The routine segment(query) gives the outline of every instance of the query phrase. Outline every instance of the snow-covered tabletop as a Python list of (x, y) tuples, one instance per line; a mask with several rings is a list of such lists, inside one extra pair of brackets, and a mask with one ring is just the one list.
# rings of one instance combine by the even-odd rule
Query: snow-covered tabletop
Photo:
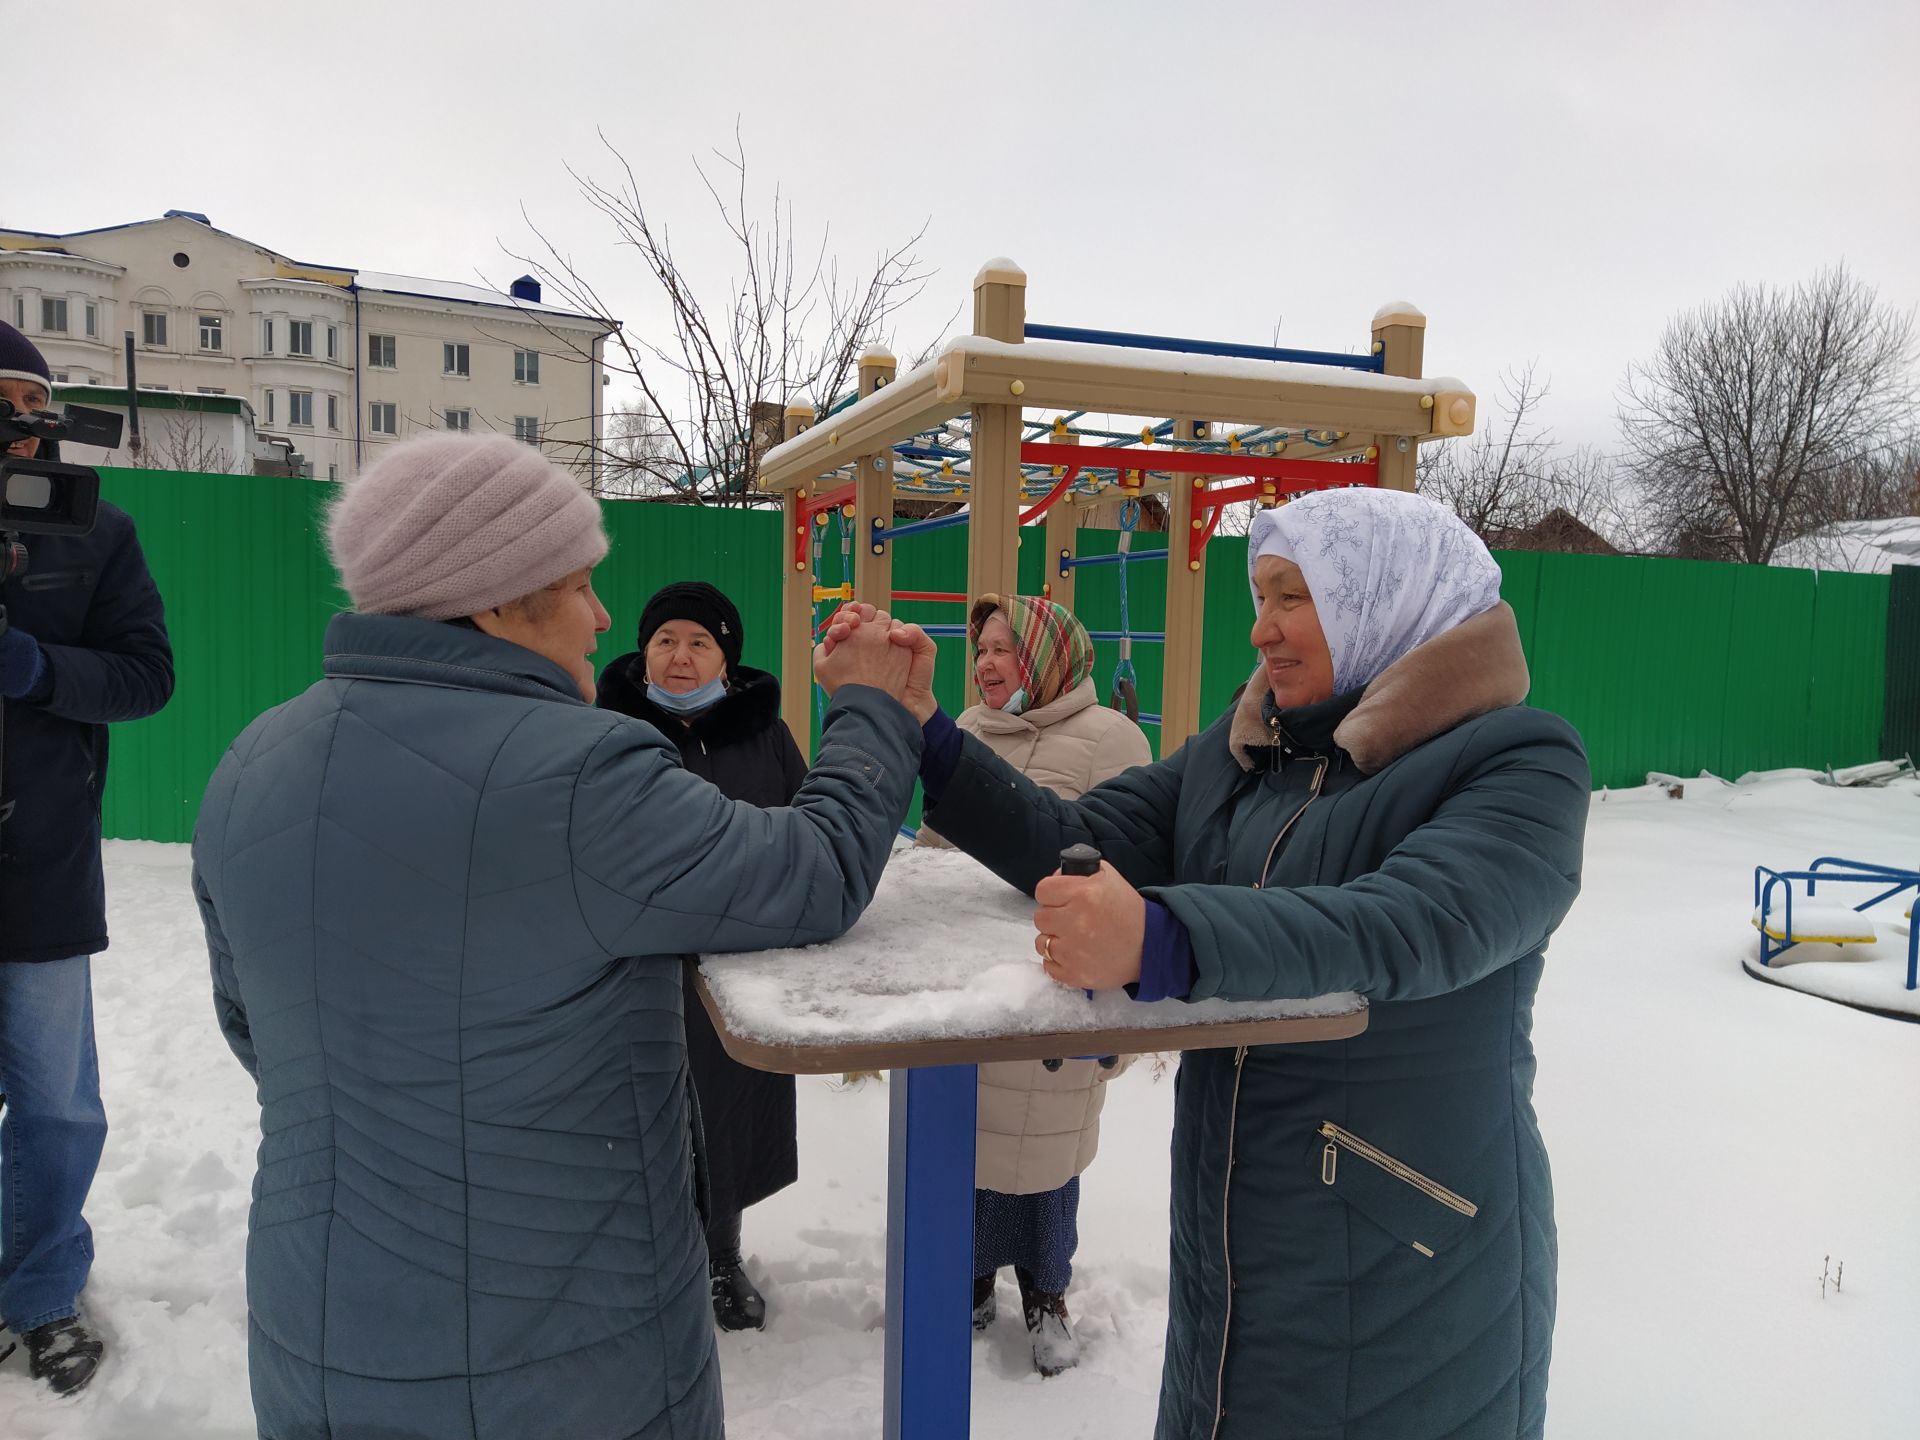
[(810, 947), (701, 958), (704, 994), (729, 1053), (749, 1066), (800, 1074), (993, 1060), (1205, 1048), (1346, 1038), (1365, 1029), (1365, 1001), (1351, 993), (1268, 1002), (1135, 1002), (1118, 992), (1088, 993), (1048, 980), (1033, 949), (1033, 901), (955, 850), (911, 849), (894, 854), (865, 915), (840, 941)]

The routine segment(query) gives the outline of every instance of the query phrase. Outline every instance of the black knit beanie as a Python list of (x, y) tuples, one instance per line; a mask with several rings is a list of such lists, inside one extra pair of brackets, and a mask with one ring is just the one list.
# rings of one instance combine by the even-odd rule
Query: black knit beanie
[(19, 330), (10, 324), (0, 320), (0, 378), (18, 379), (37, 383), (45, 389), (49, 398), (52, 394), (52, 379), (48, 363), (37, 347)]
[(742, 628), (738, 609), (719, 589), (704, 582), (674, 582), (657, 591), (643, 609), (638, 630), (638, 648), (644, 652), (656, 631), (671, 620), (686, 620), (703, 626), (718, 642), (730, 673), (739, 668), (742, 646)]

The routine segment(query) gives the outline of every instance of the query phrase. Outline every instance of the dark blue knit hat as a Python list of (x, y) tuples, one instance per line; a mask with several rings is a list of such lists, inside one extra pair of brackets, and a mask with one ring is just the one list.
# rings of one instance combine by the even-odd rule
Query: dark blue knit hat
[(52, 381), (49, 365), (37, 347), (19, 330), (10, 324), (0, 320), (0, 379), (14, 379), (35, 382), (44, 387), (49, 398), (52, 394)]

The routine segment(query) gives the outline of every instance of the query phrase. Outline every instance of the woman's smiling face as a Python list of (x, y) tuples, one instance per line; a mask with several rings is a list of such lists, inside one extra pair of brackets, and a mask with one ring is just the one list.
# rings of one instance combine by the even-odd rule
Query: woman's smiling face
[(1263, 668), (1278, 707), (1294, 708), (1331, 698), (1334, 693), (1334, 668), (1331, 652), (1303, 573), (1294, 562), (1267, 554), (1256, 562), (1253, 579), (1259, 598), (1259, 610), (1250, 638), (1263, 659)]

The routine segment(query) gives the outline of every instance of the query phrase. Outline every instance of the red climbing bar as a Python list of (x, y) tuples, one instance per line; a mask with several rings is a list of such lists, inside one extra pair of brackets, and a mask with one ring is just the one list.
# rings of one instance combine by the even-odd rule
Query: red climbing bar
[(855, 486), (850, 482), (833, 490), (798, 501), (796, 506), (801, 523), (794, 536), (793, 559), (796, 566), (806, 567), (809, 559), (809, 534), (815, 515), (854, 502)]
[[(1045, 515), (1066, 493), (1080, 472), (1081, 466), (1077, 464), (1065, 465), (1063, 476), (1048, 494), (1033, 507), (1021, 513), (1018, 524), (1024, 526)], [(1074, 449), (1079, 447), (1058, 447)]]
[(907, 591), (895, 590), (891, 592), (893, 600), (939, 603), (965, 603), (969, 597), (963, 592)]
[(1189, 562), (1198, 562), (1224, 514), (1224, 506), (1216, 504), (1211, 506), (1203, 528), (1192, 532), (1189, 543)]

